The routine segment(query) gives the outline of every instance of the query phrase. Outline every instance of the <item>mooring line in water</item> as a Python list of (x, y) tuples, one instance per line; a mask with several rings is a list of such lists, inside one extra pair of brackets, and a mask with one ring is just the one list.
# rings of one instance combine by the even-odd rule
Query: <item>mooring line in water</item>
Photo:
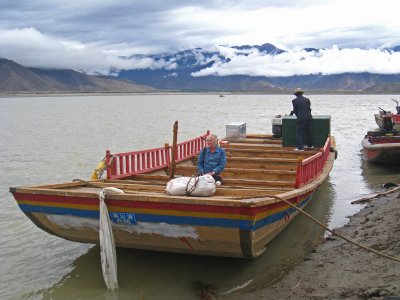
[(111, 187), (107, 187), (100, 190), (98, 194), (100, 202), (99, 206), (100, 213), (99, 220), (99, 233), (101, 261), (103, 277), (106, 284), (107, 288), (111, 290), (118, 289), (117, 268), (116, 249), (112, 229), (112, 227), (106, 203), (105, 202), (106, 196), (106, 192), (109, 191), (116, 193), (123, 194), (124, 192), (116, 188)]
[(334, 236), (336, 236), (364, 250), (371, 252), (375, 254), (395, 261), (400, 262), (400, 258), (389, 255), (386, 254), (375, 250), (371, 248), (354, 241), (337, 232), (336, 231), (331, 229), (303, 210), (290, 202), (287, 200), (281, 197), (273, 195), (268, 195), (268, 197), (272, 197), (284, 202), (298, 211), (317, 224), (322, 227), (326, 230), (330, 232)]

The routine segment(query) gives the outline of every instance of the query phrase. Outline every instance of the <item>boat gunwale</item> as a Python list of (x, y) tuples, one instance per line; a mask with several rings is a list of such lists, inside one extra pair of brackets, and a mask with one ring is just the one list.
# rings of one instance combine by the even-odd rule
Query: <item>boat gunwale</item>
[(362, 143), (363, 148), (369, 150), (392, 149), (400, 148), (400, 142), (398, 143), (380, 143), (374, 144), (370, 143), (370, 142), (367, 137), (363, 139), (361, 145)]
[[(145, 195), (137, 193), (121, 194), (111, 193), (107, 195), (107, 200), (140, 201), (167, 203), (193, 204), (219, 206), (223, 205), (249, 207), (258, 207), (281, 201), (273, 196), (268, 196), (244, 197), (236, 198), (219, 196), (201, 197), (173, 196), (156, 193)], [(89, 181), (81, 181), (65, 183), (27, 187), (10, 187), (10, 193), (38, 194), (39, 191), (41, 194), (50, 195), (63, 196), (65, 197), (70, 196), (86, 198), (98, 198), (97, 192), (82, 192), (66, 189), (69, 187), (84, 187), (87, 183), (94, 182), (100, 182), (103, 180), (93, 180)], [(328, 177), (333, 165), (335, 158), (335, 152), (330, 152), (328, 159), (321, 173), (315, 178), (304, 186), (288, 191), (283, 190), (282, 192), (275, 195), (285, 199), (289, 199), (314, 191)]]

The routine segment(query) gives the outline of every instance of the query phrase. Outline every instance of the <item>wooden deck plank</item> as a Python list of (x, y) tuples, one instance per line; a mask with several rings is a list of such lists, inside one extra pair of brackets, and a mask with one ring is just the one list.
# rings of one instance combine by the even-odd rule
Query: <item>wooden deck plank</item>
[[(254, 187), (258, 188), (262, 187), (269, 188), (278, 188), (284, 190), (294, 188), (295, 182), (294, 180), (288, 181), (290, 180), (257, 180), (247, 179), (223, 178), (223, 186), (248, 187)], [(159, 175), (143, 174), (139, 174), (135, 176), (135, 181), (139, 181), (148, 183), (151, 182), (163, 183), (166, 184), (169, 180), (168, 176)]]
[(229, 144), (266, 144), (282, 146), (282, 142), (281, 140), (277, 140), (264, 138), (250, 138), (246, 137), (246, 139), (239, 141), (232, 142)]
[(256, 169), (284, 170), (296, 171), (298, 166), (299, 160), (297, 159), (288, 159), (282, 158), (284, 159), (272, 158), (259, 158), (249, 157), (245, 158), (241, 157), (227, 157), (227, 162), (226, 167), (233, 168)]
[[(92, 191), (98, 192), (99, 189), (107, 187), (114, 187), (122, 190), (126, 193), (140, 192), (141, 193), (152, 193), (165, 194), (166, 184), (159, 184), (155, 185), (147, 184), (143, 184), (139, 182), (134, 182), (126, 184), (123, 184), (115, 182), (90, 182), (85, 186), (75, 186), (73, 189), (77, 191), (94, 192)], [(282, 189), (274, 188), (276, 189), (256, 189), (248, 187), (237, 187), (219, 186), (214, 196), (244, 197), (247, 196), (255, 196), (274, 195), (280, 193), (282, 193)]]
[[(243, 178), (261, 180), (294, 180), (296, 173), (295, 171), (281, 170), (256, 169), (230, 168), (225, 168), (222, 174), (222, 178)], [(197, 166), (181, 166), (177, 165), (175, 170), (175, 174), (180, 175), (187, 176), (191, 176), (195, 174), (197, 170)]]
[(285, 149), (281, 150), (265, 149), (267, 150), (261, 149), (252, 149), (226, 148), (225, 150), (228, 156), (235, 157), (246, 157), (269, 158), (273, 158), (296, 159), (304, 159), (313, 155), (318, 151), (302, 151), (296, 152), (292, 150)]
[[(245, 190), (258, 191), (256, 190), (265, 191), (274, 191), (278, 192), (286, 191), (290, 191), (294, 189), (294, 182), (284, 181), (266, 181), (246, 180), (226, 179), (221, 186), (218, 187), (218, 189), (226, 189)], [(154, 181), (145, 181), (140, 179), (135, 181), (134, 180), (135, 184), (143, 184), (149, 186), (155, 185), (156, 186), (161, 186), (165, 188), (167, 183), (167, 179), (164, 181), (159, 180), (156, 184)], [(109, 186), (118, 187), (113, 183), (109, 183)]]

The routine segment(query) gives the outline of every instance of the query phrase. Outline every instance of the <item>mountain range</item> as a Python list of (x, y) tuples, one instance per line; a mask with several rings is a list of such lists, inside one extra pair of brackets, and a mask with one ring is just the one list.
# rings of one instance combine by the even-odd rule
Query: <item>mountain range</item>
[[(280, 77), (237, 75), (218, 76), (214, 74), (203, 76), (194, 76), (218, 64), (222, 64), (230, 61), (229, 56), (220, 51), (195, 48), (178, 52), (147, 55), (131, 55), (122, 59), (133, 61), (147, 59), (153, 62), (153, 65), (146, 68), (122, 70), (113, 70), (113, 76), (88, 75), (84, 73), (72, 70), (64, 70), (29, 68), (24, 67), (10, 60), (0, 58), (0, 92), (6, 93), (23, 92), (27, 93), (54, 92), (119, 92), (123, 93), (136, 92), (170, 91), (217, 91), (280, 93), (287, 93), (299, 86), (310, 92), (346, 92), (369, 93), (400, 93), (400, 74), (346, 73), (330, 75), (317, 74), (313, 75), (299, 75)], [(233, 46), (228, 48), (244, 56), (255, 50), (262, 54), (277, 55), (286, 52), (269, 43), (262, 45), (251, 45)], [(318, 53), (319, 49), (306, 48), (305, 51)], [(389, 50), (393, 52), (400, 52), (400, 45)]]
[(123, 80), (111, 77), (99, 76), (94, 76), (71, 70), (40, 69), (34, 68), (27, 68), (7, 59), (0, 59), (0, 93), (74, 93), (78, 92), (82, 93), (99, 92), (126, 93), (149, 92), (155, 91), (154, 88), (141, 84), (137, 84), (127, 80)]

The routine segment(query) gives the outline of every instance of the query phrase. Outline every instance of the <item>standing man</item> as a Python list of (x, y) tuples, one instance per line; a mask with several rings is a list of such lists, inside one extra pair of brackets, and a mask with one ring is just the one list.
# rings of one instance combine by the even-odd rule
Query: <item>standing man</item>
[(303, 96), (304, 90), (303, 92), (300, 88), (296, 88), (294, 92), (296, 98), (292, 100), (293, 110), (290, 114), (291, 115), (295, 114), (297, 118), (296, 129), (296, 142), (297, 146), (296, 151), (304, 151), (304, 145), (307, 145), (308, 148), (312, 148), (311, 124), (312, 120), (311, 109), (311, 104), (309, 99)]
[(224, 168), (226, 163), (226, 154), (224, 149), (220, 148), (218, 144), (218, 140), (216, 135), (210, 134), (212, 135), (207, 136), (206, 141), (206, 147), (202, 149), (199, 155), (198, 160), (198, 174), (201, 175), (209, 174), (214, 178), (216, 182), (219, 181), (222, 183), (222, 178), (220, 175)]

